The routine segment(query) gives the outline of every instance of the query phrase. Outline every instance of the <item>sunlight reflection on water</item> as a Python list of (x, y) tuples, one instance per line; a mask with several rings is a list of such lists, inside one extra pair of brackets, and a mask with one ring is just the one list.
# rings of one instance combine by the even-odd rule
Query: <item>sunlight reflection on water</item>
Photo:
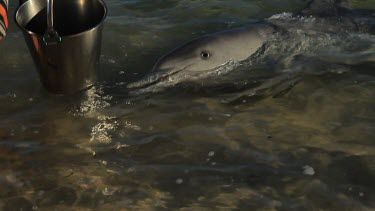
[[(163, 92), (132, 96), (127, 93), (126, 84), (143, 77), (163, 53), (185, 41), (203, 34), (239, 26), (283, 12), (295, 12), (304, 7), (307, 1), (248, 1), (238, 0), (234, 2), (216, 1), (211, 2), (178, 0), (158, 1), (139, 1), (107, 0), (110, 11), (105, 27), (101, 60), (101, 80), (97, 86), (74, 96), (54, 96), (43, 91), (20, 33), (13, 24), (6, 39), (0, 43), (1, 54), (0, 97), (0, 210), (131, 210), (170, 209), (193, 210), (215, 209), (222, 210), (298, 210), (305, 209), (350, 210), (370, 210), (374, 208), (375, 147), (373, 142), (375, 126), (375, 83), (373, 71), (373, 35), (363, 32), (353, 31), (350, 24), (347, 32), (329, 34), (333, 30), (343, 30), (347, 22), (315, 18), (289, 19), (284, 14), (272, 17), (289, 28), (291, 34), (288, 41), (269, 46), (268, 53), (284, 61), (282, 71), (293, 70), (303, 72), (290, 84), (267, 82), (269, 74), (263, 75), (265, 68), (254, 70), (254, 75), (259, 73), (257, 80), (251, 81), (248, 75), (236, 75), (258, 61), (248, 60), (236, 68), (229, 68), (207, 81), (170, 87)], [(218, 84), (233, 84), (229, 77), (232, 70), (237, 78), (234, 86), (221, 88)], [(288, 83), (293, 78), (283, 77)], [(15, 9), (15, 2), (10, 8)]]

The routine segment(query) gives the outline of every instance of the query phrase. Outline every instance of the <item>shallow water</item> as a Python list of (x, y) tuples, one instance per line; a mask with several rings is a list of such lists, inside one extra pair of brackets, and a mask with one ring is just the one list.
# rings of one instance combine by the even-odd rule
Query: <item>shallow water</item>
[[(333, 18), (294, 18), (284, 14), (269, 20), (290, 30), (287, 37), (277, 37), (269, 42), (266, 53), (226, 69), (229, 73), (206, 80), (169, 87), (159, 92), (129, 96), (125, 84), (144, 77), (161, 55), (181, 43), (208, 33), (238, 27), (284, 12), (295, 13), (305, 7), (307, 1), (288, 0), (284, 1), (201, 1), (169, 0), (160, 1), (122, 0), (109, 0), (109, 13), (105, 27), (101, 60), (100, 84), (84, 93), (66, 97), (50, 95), (43, 90), (21, 34), (13, 23), (7, 38), (0, 43), (0, 118), (0, 210), (167, 210), (171, 209), (192, 210), (369, 210), (375, 209), (375, 132), (375, 113), (374, 36), (365, 27), (353, 28), (351, 23)], [(276, 68), (266, 74), (268, 65), (242, 77), (254, 62), (270, 61), (278, 60)], [(372, 5), (371, 1), (343, 1), (345, 6), (355, 9), (368, 8)], [(12, 12), (17, 5), (11, 5)]]

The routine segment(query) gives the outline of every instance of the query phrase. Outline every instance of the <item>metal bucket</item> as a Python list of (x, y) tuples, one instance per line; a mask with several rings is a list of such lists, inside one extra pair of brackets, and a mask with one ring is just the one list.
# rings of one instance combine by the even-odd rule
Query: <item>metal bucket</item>
[(99, 60), (101, 48), (101, 42), (103, 23), (107, 13), (107, 8), (105, 4), (102, 0), (55, 0), (53, 7), (53, 25), (55, 30), (61, 38), (58, 43), (50, 44), (47, 43), (44, 36), (47, 29), (47, 0), (28, 0), (19, 7), (15, 14), (15, 19), (18, 26), (22, 29), (27, 45), (39, 72), (40, 78), (43, 85), (48, 91), (58, 94), (71, 94), (89, 87), (95, 83), (99, 66)]

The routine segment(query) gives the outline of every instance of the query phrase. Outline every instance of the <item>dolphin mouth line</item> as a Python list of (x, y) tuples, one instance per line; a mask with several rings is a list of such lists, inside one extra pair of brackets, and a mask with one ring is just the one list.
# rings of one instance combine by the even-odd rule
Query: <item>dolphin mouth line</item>
[(154, 75), (149, 76), (150, 81), (144, 81), (142, 80), (138, 82), (134, 82), (127, 85), (127, 88), (133, 89), (138, 88), (146, 88), (146, 87), (154, 85), (158, 83), (159, 82), (165, 81), (168, 78), (182, 71), (191, 66), (192, 65), (189, 65), (185, 67), (163, 75), (159, 76), (158, 75), (154, 76), (156, 78), (152, 78), (153, 76)]

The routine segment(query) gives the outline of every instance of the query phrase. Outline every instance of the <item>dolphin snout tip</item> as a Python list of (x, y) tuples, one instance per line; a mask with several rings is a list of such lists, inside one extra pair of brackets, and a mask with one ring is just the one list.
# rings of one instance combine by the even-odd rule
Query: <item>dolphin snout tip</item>
[(126, 87), (129, 89), (134, 89), (146, 87), (158, 82), (163, 81), (167, 76), (168, 78), (168, 74), (161, 74), (161, 73), (160, 69), (153, 69), (147, 77), (138, 81), (133, 82), (129, 83)]

